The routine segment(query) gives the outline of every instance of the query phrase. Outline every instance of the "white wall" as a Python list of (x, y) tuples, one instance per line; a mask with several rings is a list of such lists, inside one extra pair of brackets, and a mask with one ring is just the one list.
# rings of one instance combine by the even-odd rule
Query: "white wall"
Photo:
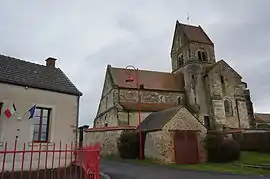
[[(73, 130), (76, 125), (77, 105), (77, 97), (73, 95), (66, 94), (24, 87), (0, 83), (0, 102), (4, 103), (2, 110), (2, 113), (0, 117), (0, 151), (4, 151), (4, 143), (7, 142), (9, 147), (8, 148), (9, 150), (14, 148), (14, 142), (17, 135), (18, 137), (18, 142), (17, 149), (22, 149), (25, 142), (26, 144), (26, 150), (31, 150), (32, 144), (33, 125), (31, 120), (29, 120), (27, 115), (20, 120), (17, 118), (22, 116), (25, 112), (35, 104), (39, 107), (46, 107), (52, 109), (50, 118), (49, 131), (49, 142), (48, 144), (49, 148), (53, 148), (53, 143), (55, 143), (56, 149), (60, 147), (59, 146), (60, 141), (62, 141), (62, 147), (68, 144), (70, 145), (72, 141), (75, 142), (75, 133)], [(15, 103), (17, 110), (17, 114), (11, 118), (7, 119), (4, 114), (4, 110), (12, 105), (13, 101)], [(34, 150), (39, 150), (39, 144), (35, 144)], [(18, 157), (19, 166), (15, 165), (20, 168), (21, 162)], [(3, 158), (1, 154), (0, 161), (0, 166)], [(46, 148), (47, 144), (43, 143), (42, 146)], [(42, 158), (46, 156), (42, 154)], [(6, 160), (6, 165), (8, 162)]]

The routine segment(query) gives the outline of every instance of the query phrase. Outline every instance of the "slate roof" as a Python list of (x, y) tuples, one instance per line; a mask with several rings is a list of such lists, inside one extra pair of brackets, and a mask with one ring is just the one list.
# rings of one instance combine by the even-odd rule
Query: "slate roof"
[(179, 29), (182, 29), (185, 34), (186, 34), (187, 38), (191, 41), (203, 43), (213, 45), (213, 43), (208, 36), (204, 31), (201, 26), (197, 26), (189, 25), (181, 23), (180, 24), (178, 20), (175, 25), (179, 27)]
[(270, 122), (270, 114), (266, 113), (256, 113), (254, 114), (255, 120), (255, 122), (259, 122), (268, 123)]
[[(139, 82), (144, 85), (144, 89), (156, 90), (171, 91), (184, 91), (184, 78), (183, 74), (180, 73), (176, 74), (163, 72), (151, 71), (143, 70), (139, 70)], [(136, 89), (137, 88), (136, 83), (136, 71), (132, 69), (133, 70), (122, 68), (118, 68), (108, 66), (111, 72), (114, 84), (121, 88), (132, 88)], [(134, 81), (135, 82), (126, 82), (126, 80), (130, 75)]]
[[(147, 132), (161, 130), (170, 120), (177, 112), (178, 111), (180, 110), (182, 106), (178, 106), (168, 109), (157, 112), (154, 112), (152, 113), (143, 120), (141, 124), (142, 130), (142, 131)], [(138, 131), (139, 127), (139, 125), (137, 128)]]
[[(175, 105), (177, 104), (173, 104), (157, 103), (141, 103), (140, 106), (140, 110), (146, 112), (146, 111), (149, 112), (154, 112), (159, 111), (173, 107), (177, 106)], [(121, 102), (120, 105), (125, 109), (123, 110), (132, 111), (137, 111), (138, 109), (138, 103), (126, 102)]]
[(69, 79), (62, 71), (61, 69), (33, 63), (6, 56), (0, 54), (0, 82), (23, 86), (25, 86), (52, 91), (64, 93), (81, 96), (82, 94)]

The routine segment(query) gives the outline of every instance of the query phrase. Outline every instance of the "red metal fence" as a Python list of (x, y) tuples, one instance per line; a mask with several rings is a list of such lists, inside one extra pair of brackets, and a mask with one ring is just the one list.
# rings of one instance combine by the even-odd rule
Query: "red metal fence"
[(99, 144), (80, 147), (77, 148), (73, 143), (68, 144), (64, 144), (59, 141), (59, 144), (41, 143), (21, 143), (16, 141), (13, 143), (4, 143), (0, 148), (0, 166), (2, 169), (0, 175), (0, 179), (84, 179), (99, 179), (100, 167), (100, 148)]

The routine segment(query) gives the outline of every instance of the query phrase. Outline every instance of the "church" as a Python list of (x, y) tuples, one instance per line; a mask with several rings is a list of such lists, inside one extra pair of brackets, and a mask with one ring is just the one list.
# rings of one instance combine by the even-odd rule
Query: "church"
[(224, 128), (235, 129), (239, 128), (246, 129), (253, 125), (254, 118), (252, 102), (250, 98), (250, 93), (247, 87), (247, 83), (243, 81), (241, 75), (224, 61), (215, 59), (215, 51), (214, 44), (208, 36), (201, 26), (195, 26), (181, 23), (176, 21), (175, 29), (170, 53), (171, 57), (171, 72), (164, 72), (113, 67), (109, 64), (107, 67), (102, 93), (96, 116), (94, 120), (94, 128), (130, 126), (138, 126), (138, 117), (143, 121), (153, 114), (158, 118), (158, 115), (167, 110), (179, 106), (186, 108), (207, 130)]

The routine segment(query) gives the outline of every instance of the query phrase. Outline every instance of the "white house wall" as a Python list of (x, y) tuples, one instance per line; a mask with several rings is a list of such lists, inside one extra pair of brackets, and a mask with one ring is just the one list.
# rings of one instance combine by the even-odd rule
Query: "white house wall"
[[(4, 150), (4, 143), (7, 142), (9, 147), (8, 148), (9, 150), (14, 148), (14, 141), (18, 135), (18, 142), (17, 149), (23, 149), (23, 143), (26, 143), (26, 150), (31, 150), (32, 144), (33, 125), (31, 120), (28, 119), (28, 114), (24, 116), (21, 120), (18, 120), (18, 117), (22, 117), (25, 112), (35, 104), (39, 107), (45, 107), (52, 108), (49, 125), (49, 139), (48, 148), (52, 149), (54, 142), (57, 150), (59, 147), (60, 141), (62, 141), (62, 148), (64, 149), (66, 144), (70, 144), (75, 141), (75, 134), (74, 130), (76, 125), (77, 105), (77, 96), (54, 92), (37, 89), (30, 88), (0, 83), (0, 102), (3, 102), (4, 104), (2, 108), (0, 119), (0, 151)], [(4, 116), (4, 111), (6, 108), (11, 106), (13, 102), (16, 106), (18, 112), (12, 118), (8, 119)], [(15, 160), (18, 162), (15, 167), (20, 169), (21, 161), (19, 157)], [(8, 161), (12, 162), (10, 156), (6, 160), (6, 165), (10, 167), (12, 165)], [(41, 155), (41, 160), (43, 160), (43, 165), (41, 164), (40, 168), (44, 167), (44, 155)], [(35, 144), (33, 148), (37, 151), (39, 148), (39, 144)], [(37, 162), (36, 157), (38, 156), (34, 156), (32, 161)], [(46, 148), (47, 144), (43, 142), (42, 147)], [(2, 163), (3, 156), (2, 154), (0, 160)], [(62, 160), (61, 165), (64, 165), (64, 160)], [(37, 167), (34, 163), (32, 167)], [(57, 153), (55, 157), (57, 161)], [(26, 155), (26, 163), (28, 157)], [(58, 164), (55, 160), (55, 165)], [(64, 154), (60, 157), (63, 158)]]

